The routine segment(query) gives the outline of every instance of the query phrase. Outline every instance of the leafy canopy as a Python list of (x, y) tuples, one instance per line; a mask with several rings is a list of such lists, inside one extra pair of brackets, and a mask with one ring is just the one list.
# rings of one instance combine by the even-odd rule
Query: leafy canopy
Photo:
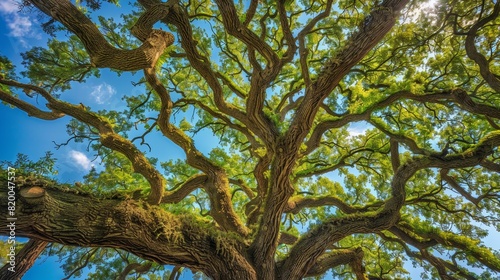
[[(191, 217), (219, 231), (235, 233), (235, 242), (242, 242), (259, 279), (272, 279), (273, 271), (285, 278), (333, 276), (337, 279), (410, 279), (411, 265), (424, 268), (423, 279), (495, 279), (500, 271), (500, 253), (482, 239), (500, 233), (500, 133), (500, 66), (499, 1), (429, 1), (433, 6), (420, 1), (282, 1), (169, 1), (163, 4), (144, 0), (135, 4), (121, 3), (122, 17), (105, 17), (106, 9), (118, 10), (98, 1), (75, 1), (79, 12), (90, 18), (99, 34), (116, 53), (157, 43), (136, 30), (151, 32), (152, 23), (140, 25), (147, 18), (175, 37), (175, 42), (160, 51), (153, 62), (155, 67), (133, 69), (115, 57), (113, 64), (99, 59), (99, 41), (88, 41), (83, 28), (52, 12), (44, 29), (54, 31), (46, 46), (37, 46), (22, 54), (24, 70), (19, 73), (25, 83), (18, 83), (13, 66), (6, 57), (1, 57), (0, 93), (3, 101), (38, 116), (46, 108), (25, 106), (35, 94), (46, 99), (51, 116), (63, 113), (72, 117), (67, 129), (72, 141), (87, 143), (102, 161), (102, 168), (92, 169), (79, 187), (107, 198), (116, 194), (123, 199), (145, 200), (174, 215)], [(121, 249), (60, 247), (54, 243), (45, 253), (65, 258), (64, 272), (79, 275), (82, 261), (97, 269), (87, 276), (93, 279), (113, 279), (133, 263), (142, 263), (141, 269), (128, 270), (151, 280), (178, 274), (184, 266), (217, 278), (201, 266), (176, 262), (145, 264), (144, 260)], [(90, 79), (99, 79), (110, 68), (118, 74), (111, 83), (133, 83), (121, 102), (123, 110), (92, 110), (90, 103), (83, 107), (63, 101), (81, 84)], [(46, 14), (52, 2), (26, 1)], [(169, 151), (180, 148), (186, 156), (168, 160)], [(33, 164), (34, 172), (48, 174), (54, 172), (52, 165), (45, 169)], [(124, 75), (128, 71), (138, 71), (136, 76)], [(176, 265), (172, 271), (165, 264)]]

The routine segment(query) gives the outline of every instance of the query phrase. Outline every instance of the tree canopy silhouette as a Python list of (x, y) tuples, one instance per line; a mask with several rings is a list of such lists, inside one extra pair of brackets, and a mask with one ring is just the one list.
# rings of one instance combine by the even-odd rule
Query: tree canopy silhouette
[[(23, 6), (44, 19), (43, 29), (53, 36), (45, 47), (35, 47), (22, 54), (24, 71), (19, 74), (7, 57), (1, 57), (0, 100), (31, 115), (47, 121), (68, 117), (69, 141), (85, 142), (103, 160), (103, 170), (92, 169), (80, 184), (69, 185), (43, 178), (52, 168), (34, 172), (33, 166), (51, 165), (51, 160), (26, 165), (27, 158), (18, 162), (27, 173), (17, 181), (16, 234), (31, 238), (17, 258), (27, 259), (20, 276), (46, 247), (45, 253), (67, 257), (64, 269), (68, 276), (79, 275), (82, 268), (94, 264), (91, 279), (126, 279), (140, 275), (158, 280), (162, 275), (175, 279), (185, 267), (212, 279), (298, 279), (328, 275), (338, 279), (410, 279), (408, 268), (412, 264), (424, 268), (429, 279), (496, 279), (500, 271), (500, 254), (482, 241), (488, 234), (487, 227), (498, 232), (500, 216), (500, 2), (491, 0), (438, 1), (433, 9), (424, 9), (423, 0), (353, 1), (349, 0), (277, 1), (138, 0), (133, 5), (121, 0), (122, 18), (105, 18), (109, 4), (100, 1), (26, 0)], [(64, 100), (73, 88), (109, 69), (119, 73), (138, 72), (131, 84), (142, 93), (125, 95), (124, 110), (93, 110), (89, 104), (72, 104)], [(209, 152), (202, 151), (194, 136), (207, 131), (218, 145)], [(2, 221), (7, 219), (7, 172), (2, 171)], [(174, 144), (186, 154), (179, 160), (160, 160)], [(161, 135), (164, 145), (147, 145)], [(1, 227), (0, 234), (9, 235), (9, 228)], [(129, 83), (125, 74), (118, 82)]]

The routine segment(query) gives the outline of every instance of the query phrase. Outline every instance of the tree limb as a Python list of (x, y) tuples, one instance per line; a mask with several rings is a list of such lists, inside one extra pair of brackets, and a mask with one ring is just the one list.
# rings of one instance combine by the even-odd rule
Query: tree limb
[[(161, 208), (132, 200), (108, 199), (73, 193), (69, 190), (63, 190), (52, 182), (40, 182), (17, 183), (16, 218), (16, 236), (34, 238), (44, 241), (74, 246), (119, 248), (156, 263), (184, 266), (194, 270), (201, 271), (215, 279), (256, 279), (255, 272), (244, 255), (244, 244), (232, 235), (206, 226), (207, 220), (200, 220), (187, 214), (175, 215), (167, 212)], [(7, 188), (1, 188), (0, 193), (0, 207), (7, 208)], [(1, 227), (0, 234), (8, 235), (9, 228)], [(8, 211), (1, 211), (0, 218), (6, 220)], [(7, 178), (0, 178), (0, 183), (7, 186)], [(229, 269), (229, 275), (220, 275), (219, 272)]]
[[(319, 145), (323, 134), (328, 130), (341, 127), (349, 123), (364, 120), (369, 120), (370, 115), (376, 110), (389, 106), (402, 99), (408, 99), (424, 103), (429, 102), (439, 103), (443, 101), (450, 101), (455, 102), (467, 111), (477, 114), (484, 115), (491, 118), (500, 119), (500, 109), (492, 106), (476, 103), (472, 101), (465, 91), (461, 89), (453, 89), (449, 90), (421, 95), (414, 94), (408, 91), (400, 91), (392, 94), (370, 106), (363, 113), (346, 114), (339, 118), (324, 121), (316, 125), (306, 143), (307, 149), (302, 153), (308, 154), (315, 150)], [(416, 145), (415, 141), (402, 135), (393, 134), (384, 129), (384, 133), (388, 134), (392, 138), (397, 141), (405, 144), (409, 147), (416, 153), (425, 154), (426, 151)], [(372, 122), (372, 124), (383, 131), (383, 128)]]
[(148, 262), (144, 264), (136, 263), (134, 263), (128, 264), (118, 277), (118, 280), (125, 280), (128, 275), (129, 274), (133, 271), (135, 270), (138, 273), (144, 273), (148, 271), (149, 271), (152, 266), (152, 262)]
[[(289, 180), (296, 162), (299, 150), (303, 140), (310, 131), (317, 112), (326, 96), (334, 89), (349, 70), (363, 58), (389, 31), (395, 23), (400, 10), (405, 6), (408, 0), (386, 0), (378, 7), (373, 10), (368, 17), (369, 21), (357, 32), (352, 36), (350, 41), (344, 49), (334, 59), (327, 63), (326, 71), (310, 86), (306, 90), (305, 97), (295, 114), (287, 132), (276, 140), (274, 160), (271, 165), (270, 183), (273, 187), (267, 195), (263, 216), (260, 225), (260, 229), (255, 240), (252, 245), (257, 270), (265, 273), (260, 277), (264, 279), (271, 278), (274, 273), (273, 263), (276, 244), (278, 240), (281, 217), (288, 199), (293, 194), (294, 189)], [(293, 268), (286, 269), (285, 278), (292, 279), (303, 276), (311, 263), (307, 262), (306, 266), (298, 265)], [(312, 263), (322, 252), (321, 252), (313, 257)], [(225, 22), (227, 29), (230, 22)]]
[(35, 238), (31, 238), (17, 254), (16, 253), (15, 271), (13, 272), (9, 270), (10, 265), (8, 261), (0, 270), (0, 279), (7, 279), (18, 280), (22, 279), (23, 275), (31, 268), (35, 261), (43, 251), (49, 242), (39, 240)]
[(52, 111), (52, 112), (43, 111), (32, 105), (0, 89), (0, 99), (7, 103), (8, 103), (28, 113), (28, 116), (32, 116), (40, 119), (47, 120), (53, 120), (58, 119), (66, 115), (60, 112), (56, 112)]
[(471, 202), (478, 206), (480, 200), (474, 197), (457, 183), (454, 178), (448, 175), (449, 170), (447, 169), (441, 169), (440, 174), (441, 178), (448, 183), (448, 185), (458, 192), (458, 193)]
[(167, 192), (162, 199), (162, 203), (178, 203), (192, 192), (198, 188), (203, 187), (207, 180), (208, 176), (204, 174), (196, 174), (191, 177), (175, 190), (171, 192)]
[[(463, 277), (468, 280), (474, 280), (478, 279), (468, 273), (463, 271), (460, 267), (442, 259), (434, 256), (428, 252), (427, 248), (433, 246), (438, 243), (434, 240), (425, 242), (421, 242), (411, 237), (402, 231), (395, 231), (396, 227), (394, 227), (389, 230), (399, 238), (390, 237), (382, 233), (378, 234), (385, 240), (386, 240), (400, 244), (404, 249), (407, 255), (413, 258), (428, 261), (431, 265), (435, 267), (442, 280), (443, 279), (451, 279), (446, 270), (447, 269)], [(407, 243), (418, 248), (421, 254), (411, 251), (407, 245)], [(401, 233), (404, 233), (404, 236), (401, 236)]]
[(343, 212), (348, 214), (352, 214), (358, 212), (358, 209), (349, 205), (342, 200), (336, 197), (332, 196), (325, 196), (321, 197), (291, 197), (288, 202), (287, 206), (283, 212), (297, 214), (304, 208), (310, 207), (331, 206), (335, 206), (339, 208)]
[(43, 88), (14, 81), (0, 80), (0, 83), (11, 86), (33, 90), (37, 92), (48, 101), (47, 107), (51, 109), (55, 112), (59, 112), (72, 117), (95, 128), (99, 131), (100, 141), (104, 146), (121, 153), (127, 157), (132, 164), (134, 171), (144, 176), (150, 185), (151, 192), (148, 198), (149, 203), (156, 204), (160, 202), (164, 192), (165, 184), (163, 177), (149, 161), (141, 151), (131, 142), (118, 134), (113, 130), (113, 126), (103, 117), (89, 111), (85, 108), (58, 100)]
[(148, 20), (143, 17), (138, 21), (140, 24), (136, 26), (134, 34), (138, 34), (140, 38), (144, 39), (143, 45), (133, 50), (124, 50), (115, 48), (107, 42), (105, 38), (91, 20), (67, 0), (30, 0), (30, 2), (47, 15), (59, 21), (72, 32), (80, 38), (90, 56), (90, 59), (93, 66), (103, 68), (111, 68), (126, 71), (131, 71), (154, 67), (158, 59), (165, 49), (173, 43), (174, 39), (173, 34), (160, 30), (140, 30), (141, 24)]
[(286, 279), (303, 275), (310, 269), (318, 257), (327, 249), (328, 245), (354, 233), (361, 233), (376, 232), (391, 228), (399, 219), (399, 212), (401, 208), (405, 203), (406, 195), (405, 187), (408, 180), (419, 170), (427, 168), (460, 168), (473, 166), (479, 164), (487, 156), (493, 153), (494, 149), (500, 145), (500, 131), (494, 131), (483, 138), (475, 147), (460, 154), (450, 155), (443, 158), (431, 157), (417, 157), (400, 166), (394, 174), (391, 184), (391, 197), (386, 202), (383, 208), (374, 213), (352, 214), (343, 217), (333, 218), (319, 225), (310, 231), (300, 239), (292, 249), (288, 257), (284, 262), (283, 271)]
[(491, 88), (497, 92), (500, 92), (500, 77), (492, 73), (489, 67), (489, 63), (485, 56), (479, 53), (475, 45), (478, 30), (488, 23), (494, 20), (499, 16), (500, 12), (500, 3), (497, 1), (491, 14), (475, 23), (467, 33), (465, 42), (465, 46), (466, 52), (468, 57), (474, 61), (479, 67), (481, 75)]
[(364, 279), (368, 279), (365, 273), (365, 270), (362, 262), (364, 254), (361, 248), (357, 248), (353, 250), (347, 249), (336, 249), (332, 252), (319, 257), (316, 264), (312, 266), (310, 270), (307, 272), (306, 277), (310, 277), (319, 276), (323, 274), (328, 270), (337, 266), (344, 264), (349, 264), (353, 270), (358, 280)]
[(182, 130), (170, 123), (170, 118), (173, 104), (167, 90), (163, 84), (159, 81), (153, 68), (143, 70), (147, 82), (152, 87), (159, 97), (162, 105), (160, 110), (160, 114), (157, 122), (159, 127), (163, 134), (177, 145), (183, 149), (186, 155), (186, 162), (190, 165), (202, 171), (206, 174), (205, 189), (209, 196), (211, 204), (211, 215), (218, 223), (221, 227), (238, 233), (244, 236), (248, 234), (248, 230), (241, 221), (233, 208), (229, 191), (229, 180), (225, 171), (203, 155), (196, 147), (192, 139), (185, 134)]

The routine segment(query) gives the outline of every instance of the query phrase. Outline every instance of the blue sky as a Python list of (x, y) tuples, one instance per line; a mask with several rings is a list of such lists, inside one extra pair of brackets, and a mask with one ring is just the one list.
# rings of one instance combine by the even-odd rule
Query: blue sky
[[(0, 105), (0, 130), (2, 134), (0, 149), (0, 160), (15, 161), (17, 153), (28, 154), (32, 160), (36, 160), (44, 155), (46, 151), (51, 151), (57, 159), (56, 167), (59, 171), (59, 180), (66, 182), (73, 182), (81, 180), (82, 176), (93, 166), (99, 167), (99, 160), (94, 160), (95, 156), (92, 152), (88, 152), (85, 144), (71, 142), (56, 151), (54, 143), (64, 143), (69, 137), (66, 133), (66, 125), (70, 119), (66, 117), (53, 121), (46, 121), (30, 117), (23, 111)], [(0, 54), (9, 57), (14, 64), (21, 70), (21, 59), (20, 53), (38, 45), (45, 45), (48, 38), (38, 27), (40, 23), (36, 17), (17, 13), (18, 9), (11, 0), (0, 0), (0, 39), (3, 43), (0, 48)], [(87, 83), (76, 86), (71, 90), (63, 94), (62, 98), (75, 104), (82, 103), (91, 106), (92, 110), (105, 109), (122, 109), (125, 103), (121, 99), (123, 95), (140, 93), (141, 89), (130, 87), (130, 81), (139, 79), (141, 75), (133, 75), (126, 73), (119, 78), (115, 73), (103, 70), (101, 79), (88, 79)], [(49, 258), (41, 257), (23, 279), (33, 280), (42, 279), (60, 279), (64, 277), (56, 258)], [(182, 151), (163, 138), (157, 137), (150, 137), (150, 144), (154, 147), (163, 147), (164, 154), (154, 154), (162, 159), (184, 158)], [(202, 152), (206, 153), (217, 145), (217, 141), (212, 141), (206, 132), (202, 132), (194, 138)], [(494, 241), (499, 238), (498, 233), (485, 239), (485, 244), (500, 251), (500, 243)], [(352, 127), (351, 134), (356, 135), (364, 132), (365, 127), (359, 124)], [(118, 15), (119, 9), (115, 7), (107, 6), (107, 16)], [(413, 269), (410, 264), (407, 269), (413, 272), (413, 277), (418, 278), (421, 269)], [(191, 274), (185, 273), (183, 278), (190, 279)], [(492, 228), (489, 232), (495, 232)]]
[[(31, 160), (36, 160), (43, 156), (46, 151), (51, 151), (57, 159), (56, 168), (59, 172), (58, 179), (64, 182), (71, 182), (80, 181), (92, 166), (99, 168), (99, 159), (95, 160), (95, 156), (92, 152), (88, 152), (86, 144), (71, 142), (67, 145), (55, 150), (55, 143), (65, 143), (69, 137), (66, 132), (66, 126), (71, 118), (66, 117), (53, 121), (46, 121), (30, 117), (23, 111), (0, 105), (0, 129), (2, 133), (0, 149), (0, 160), (15, 161), (18, 153), (29, 155)], [(3, 42), (0, 48), (0, 54), (8, 57), (16, 66), (18, 71), (22, 69), (20, 53), (24, 52), (37, 45), (45, 45), (48, 39), (38, 26), (40, 22), (36, 17), (18, 13), (18, 9), (14, 2), (9, 0), (0, 0), (0, 41)], [(62, 98), (75, 104), (82, 103), (92, 107), (92, 110), (105, 109), (118, 109), (123, 108), (125, 104), (120, 98), (126, 94), (137, 94), (138, 89), (130, 86), (130, 81), (139, 79), (140, 75), (123, 74), (120, 78), (112, 71), (101, 71), (102, 79), (88, 79), (87, 83), (76, 86), (71, 90), (63, 94)], [(23, 279), (31, 280), (46, 279), (61, 279), (65, 276), (56, 257), (41, 257), (27, 273)], [(170, 149), (164, 149), (169, 152), (163, 155), (163, 159), (183, 157), (182, 151), (178, 148), (171, 145)], [(165, 145), (165, 138), (152, 139), (152, 145)], [(185, 270), (183, 279), (191, 279), (190, 272)], [(85, 272), (83, 277), (71, 279), (85, 279)], [(117, 12), (116, 6), (112, 11)]]

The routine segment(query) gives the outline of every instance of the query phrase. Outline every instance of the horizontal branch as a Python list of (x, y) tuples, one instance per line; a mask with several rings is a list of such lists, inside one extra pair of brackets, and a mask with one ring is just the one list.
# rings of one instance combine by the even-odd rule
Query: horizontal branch
[(476, 259), (480, 263), (494, 271), (500, 272), (500, 260), (489, 250), (483, 247), (479, 246), (477, 241), (471, 238), (453, 234), (450, 232), (444, 232), (438, 229), (432, 229), (416, 228), (406, 223), (400, 225), (405, 229), (406, 229), (423, 238), (429, 239), (440, 244), (445, 247), (460, 249)]
[[(188, 214), (174, 215), (161, 208), (132, 200), (108, 199), (74, 192), (51, 182), (42, 180), (22, 182), (16, 179), (16, 237), (28, 237), (47, 242), (54, 242), (66, 245), (85, 247), (96, 247), (119, 248), (134, 254), (144, 259), (163, 265), (178, 265), (202, 272), (214, 279), (228, 279), (255, 279), (255, 272), (244, 256), (245, 246), (231, 234), (220, 231), (206, 225), (208, 221), (200, 220)], [(0, 207), (7, 209), (8, 188), (0, 188)], [(3, 226), (0, 230), (0, 235), (9, 235), (10, 228)], [(8, 215), (7, 211), (1, 211), (0, 219), (7, 220)], [(6, 177), (0, 177), (0, 183), (5, 186), (8, 184)], [(220, 275), (219, 271), (228, 271), (230, 275)]]
[[(405, 233), (404, 232), (404, 236), (401, 236), (402, 230), (396, 231), (394, 226), (390, 231), (398, 237), (390, 237), (382, 233), (378, 233), (383, 239), (391, 242), (395, 242), (401, 245), (404, 249), (407, 255), (414, 258), (429, 262), (433, 266), (435, 267), (442, 280), (443, 279), (455, 279), (450, 277), (446, 271), (447, 269), (453, 272), (453, 274), (457, 274), (468, 280), (475, 280), (477, 279), (456, 265), (435, 256), (429, 253), (427, 249), (432, 246), (438, 243), (433, 240), (421, 242), (410, 236)], [(410, 250), (407, 244), (410, 244), (418, 249), (420, 253), (414, 252)]]
[(45, 120), (53, 120), (58, 119), (66, 115), (60, 112), (56, 112), (52, 111), (52, 112), (43, 111), (32, 105), (0, 89), (0, 100), (1, 100), (14, 106), (28, 113), (28, 116), (30, 116)]
[(328, 206), (334, 206), (338, 208), (345, 213), (350, 214), (358, 212), (358, 209), (355, 208), (344, 202), (344, 200), (338, 198), (333, 196), (325, 196), (321, 197), (291, 197), (288, 201), (287, 206), (283, 212), (296, 214), (305, 208), (317, 207)]
[(473, 203), (477, 206), (478, 205), (480, 201), (479, 199), (474, 197), (467, 191), (458, 184), (455, 180), (455, 179), (448, 175), (449, 170), (445, 169), (440, 170), (440, 175), (443, 180), (447, 182), (450, 187), (451, 187), (461, 195), (468, 200)]
[(203, 186), (206, 182), (209, 177), (204, 174), (196, 174), (187, 180), (176, 189), (173, 191), (165, 194), (162, 199), (162, 203), (177, 203), (186, 197), (192, 192), (200, 187), (203, 188)]
[[(408, 91), (400, 91), (390, 95), (370, 106), (363, 113), (347, 114), (339, 118), (324, 121), (315, 126), (309, 138), (306, 143), (307, 149), (302, 153), (308, 154), (315, 150), (320, 144), (322, 135), (328, 130), (342, 127), (350, 123), (360, 121), (365, 121), (369, 120), (371, 114), (377, 110), (387, 107), (402, 99), (407, 99), (425, 103), (429, 102), (438, 103), (445, 101), (455, 102), (464, 109), (472, 113), (478, 114), (497, 119), (500, 119), (500, 109), (489, 105), (481, 104), (474, 102), (464, 90), (460, 89), (449, 90), (421, 95), (414, 94)], [(421, 154), (425, 154), (425, 151), (418, 147), (414, 141), (401, 135), (391, 134), (390, 136), (399, 142), (405, 143), (409, 147), (415, 152)], [(389, 133), (387, 130), (383, 133)], [(376, 126), (380, 129), (382, 127)], [(376, 123), (371, 123), (375, 125)]]

